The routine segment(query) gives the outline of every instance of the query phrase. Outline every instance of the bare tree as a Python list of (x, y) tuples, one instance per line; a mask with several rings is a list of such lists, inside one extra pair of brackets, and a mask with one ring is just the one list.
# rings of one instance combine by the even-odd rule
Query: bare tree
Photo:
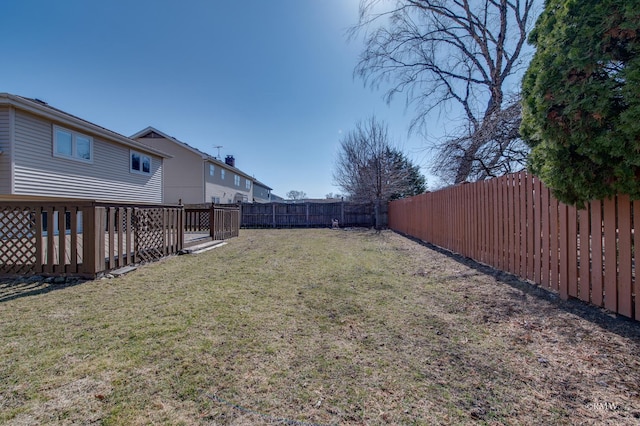
[[(378, 121), (374, 116), (367, 120), (356, 124), (356, 128), (345, 135), (341, 142), (334, 172), (334, 183), (338, 186), (354, 201), (373, 203), (375, 208), (376, 228), (381, 228), (381, 205), (399, 194), (413, 193), (411, 188), (416, 185), (415, 173), (416, 167), (408, 161), (400, 151), (391, 144), (386, 125)], [(418, 183), (424, 189), (424, 179)]]
[(286, 195), (288, 199), (293, 200), (303, 200), (307, 198), (307, 194), (305, 192), (296, 190), (290, 190)]
[(365, 31), (365, 48), (354, 72), (374, 88), (391, 81), (391, 87), (384, 96), (388, 102), (397, 94), (405, 94), (407, 105), (412, 105), (416, 113), (410, 128), (426, 130), (427, 119), (437, 107), (445, 107), (445, 111), (459, 114), (447, 118), (460, 123), (457, 132), (435, 146), (439, 153), (433, 166), (436, 172), (455, 183), (482, 178), (511, 171), (524, 163), (527, 152), (526, 145), (521, 142), (519, 133), (520, 113), (519, 102), (510, 102), (507, 90), (511, 81), (521, 65), (521, 55), (533, 17), (532, 11), (535, 0), (396, 0), (391, 10), (375, 12), (384, 0), (361, 0), (359, 24), (352, 29), (353, 36)]

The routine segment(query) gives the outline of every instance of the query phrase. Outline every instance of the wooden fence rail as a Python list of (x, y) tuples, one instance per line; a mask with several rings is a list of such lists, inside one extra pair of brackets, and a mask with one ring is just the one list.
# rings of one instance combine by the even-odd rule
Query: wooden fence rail
[(99, 273), (136, 263), (151, 261), (180, 251), (184, 244), (183, 222), (184, 209), (180, 206), (136, 205), (103, 203), (91, 201), (70, 200), (54, 202), (46, 201), (40, 202), (0, 201), (0, 275), (29, 275), (38, 274), (95, 276)]
[(559, 202), (536, 176), (521, 172), (486, 181), (460, 185), (442, 190), (392, 202), (389, 206), (389, 226), (395, 230), (445, 248), (525, 279), (559, 293), (562, 298), (574, 297), (628, 317), (640, 320), (640, 284), (637, 279), (635, 258), (636, 248), (640, 248), (640, 217), (640, 201), (632, 201), (625, 195), (601, 201), (593, 201), (580, 210)]
[(306, 202), (302, 203), (242, 203), (242, 214), (241, 227), (246, 228), (283, 228), (306, 227), (332, 227), (332, 220), (337, 219), (340, 227), (372, 227), (374, 223), (373, 213), (374, 213), (373, 205), (347, 202), (336, 202), (332, 203), (320, 202)]

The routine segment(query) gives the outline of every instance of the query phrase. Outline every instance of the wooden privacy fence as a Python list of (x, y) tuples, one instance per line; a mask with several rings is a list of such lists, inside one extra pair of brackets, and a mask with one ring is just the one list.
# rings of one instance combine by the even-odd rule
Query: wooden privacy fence
[(0, 275), (29, 275), (38, 274), (95, 276), (99, 273), (137, 263), (151, 261), (180, 251), (184, 245), (183, 224), (183, 208), (179, 206), (109, 204), (91, 201), (71, 201), (41, 202), (0, 201)]
[(331, 227), (333, 219), (337, 219), (340, 227), (370, 227), (374, 225), (374, 209), (372, 204), (365, 204), (345, 202), (303, 202), (299, 203), (243, 203), (241, 226), (245, 228), (282, 228), (305, 227)]
[(185, 232), (208, 232), (210, 237), (215, 240), (223, 240), (239, 236), (240, 220), (240, 207), (237, 205), (212, 205), (211, 207), (203, 208), (185, 208)]
[(557, 201), (537, 177), (521, 172), (481, 182), (460, 185), (442, 190), (392, 202), (389, 207), (389, 225), (392, 229), (448, 249), (558, 292), (562, 298), (574, 297), (640, 321), (640, 284), (637, 280), (635, 261), (636, 248), (640, 249), (640, 220), (640, 201), (632, 201), (625, 195), (601, 201), (593, 201), (580, 210)]

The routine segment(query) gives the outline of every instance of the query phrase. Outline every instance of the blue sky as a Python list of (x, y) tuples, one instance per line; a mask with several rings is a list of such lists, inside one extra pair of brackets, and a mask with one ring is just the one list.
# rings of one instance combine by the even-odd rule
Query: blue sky
[(333, 184), (332, 172), (340, 138), (360, 121), (374, 114), (388, 124), (391, 136), (417, 164), (426, 166), (422, 138), (406, 135), (411, 111), (405, 114), (404, 102), (400, 99), (388, 106), (382, 99), (383, 92), (370, 90), (352, 75), (362, 45), (360, 40), (348, 41), (344, 31), (357, 22), (359, 0), (255, 0), (233, 1), (211, 0), (105, 0), (3, 0), (0, 4), (0, 47), (4, 57), (0, 72), (0, 91), (44, 100), (55, 107), (127, 136), (150, 125), (215, 156), (221, 144), (220, 156), (235, 155), (237, 167), (273, 188), (276, 194), (283, 196), (290, 190), (305, 191), (309, 197), (322, 198), (327, 194), (341, 192)]

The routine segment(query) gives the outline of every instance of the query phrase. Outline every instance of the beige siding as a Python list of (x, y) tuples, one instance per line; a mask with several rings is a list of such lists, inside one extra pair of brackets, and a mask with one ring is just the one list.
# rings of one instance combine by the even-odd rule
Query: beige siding
[(185, 204), (199, 204), (211, 201), (204, 198), (204, 190), (203, 161), (202, 156), (172, 141), (162, 138), (140, 138), (139, 141), (164, 152), (172, 156), (172, 158), (165, 159), (164, 176), (164, 202), (174, 204), (181, 200)]
[(10, 146), (10, 132), (9, 107), (0, 107), (0, 150), (3, 154), (0, 154), (0, 194), (11, 194), (11, 169)]
[[(206, 182), (206, 202), (212, 202), (212, 197), (216, 197), (219, 198), (221, 203), (233, 203), (236, 194), (241, 194), (247, 197), (247, 201), (252, 202), (250, 191), (247, 191), (245, 186), (237, 187), (233, 185), (233, 174), (229, 172), (226, 173), (231, 176), (226, 178), (232, 182), (232, 186), (225, 186), (211, 182)], [(241, 184), (244, 185), (244, 178), (241, 178)]]
[(132, 174), (129, 169), (130, 148), (103, 140), (92, 135), (94, 155), (92, 164), (52, 156), (52, 123), (42, 119), (20, 111), (16, 111), (15, 124), (15, 194), (97, 199), (115, 201), (162, 203), (162, 159), (151, 155), (152, 161), (151, 175)]
[[(206, 185), (205, 198), (205, 202), (212, 202), (212, 197), (218, 197), (221, 203), (230, 203), (234, 202), (236, 194), (240, 194), (246, 197), (248, 201), (252, 201), (251, 190), (246, 189), (247, 178), (231, 169), (224, 167), (225, 173), (225, 179), (221, 179), (221, 170), (223, 166), (214, 163), (215, 168), (213, 177), (209, 173), (209, 165), (213, 163), (206, 162), (205, 167)], [(235, 186), (234, 175), (240, 176), (240, 186)]]

